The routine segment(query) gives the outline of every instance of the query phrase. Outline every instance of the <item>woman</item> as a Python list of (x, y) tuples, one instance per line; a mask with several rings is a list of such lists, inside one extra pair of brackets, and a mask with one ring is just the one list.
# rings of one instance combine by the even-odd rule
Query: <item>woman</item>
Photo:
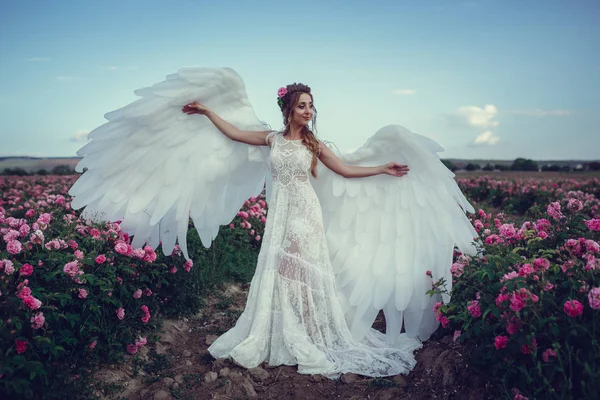
[(411, 351), (420, 347), (420, 341), (407, 339), (394, 348), (385, 345), (382, 333), (371, 330), (364, 345), (355, 340), (347, 326), (338, 296), (323, 227), (321, 206), (308, 176), (316, 177), (317, 158), (331, 170), (344, 177), (354, 178), (385, 174), (401, 177), (408, 173), (408, 167), (391, 162), (385, 165), (370, 167), (348, 166), (310, 132), (308, 125), (316, 117), (310, 87), (300, 84), (293, 84), (280, 91), (279, 101), (285, 125), (284, 132), (262, 131), (243, 131), (225, 121), (202, 104), (195, 102), (183, 106), (184, 113), (205, 115), (224, 134), (231, 139), (252, 145), (268, 144), (271, 148), (270, 161), (273, 184), (268, 215), (256, 272), (251, 284), (246, 308), (233, 328), (216, 340), (208, 349), (215, 358), (230, 357), (246, 368), (255, 367), (264, 361), (271, 365), (297, 365), (300, 373), (336, 376), (342, 373), (354, 373), (371, 376), (385, 376), (407, 373), (416, 364)]
[[(72, 209), (85, 208), (81, 217), (96, 220), (121, 221), (120, 228), (132, 237), (131, 247), (162, 246), (163, 254), (171, 254), (177, 242), (188, 261), (187, 235), (190, 216), (204, 246), (209, 247), (222, 225), (228, 225), (246, 200), (266, 190), (269, 213), (258, 263), (245, 310), (234, 328), (218, 339), (209, 349), (215, 357), (231, 357), (248, 368), (266, 361), (272, 364), (297, 364), (301, 373), (318, 373), (333, 377), (347, 371), (376, 377), (408, 372), (416, 363), (411, 353), (439, 327), (432, 308), (441, 297), (427, 295), (433, 281), (443, 278), (451, 285), (450, 268), (455, 245), (464, 253), (476, 254), (473, 238), (477, 236), (464, 211), (474, 211), (457, 186), (452, 174), (441, 162), (436, 153), (443, 150), (438, 144), (401, 126), (386, 126), (374, 134), (355, 153), (337, 156), (314, 137), (307, 124), (316, 116), (309, 87), (294, 84), (279, 90), (277, 101), (283, 114), (285, 129), (281, 132), (265, 131), (265, 124), (256, 117), (239, 74), (228, 68), (183, 68), (162, 82), (134, 92), (142, 98), (106, 115), (108, 122), (89, 133), (89, 142), (76, 153), (83, 157), (76, 169), (84, 172), (70, 190)], [(386, 316), (386, 336), (370, 328), (381, 309)]]

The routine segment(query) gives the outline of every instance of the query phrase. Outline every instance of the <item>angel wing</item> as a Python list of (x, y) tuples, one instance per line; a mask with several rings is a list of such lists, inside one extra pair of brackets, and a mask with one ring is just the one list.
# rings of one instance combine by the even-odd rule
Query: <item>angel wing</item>
[(403, 323), (408, 336), (426, 340), (438, 326), (432, 308), (438, 298), (425, 294), (431, 287), (432, 279), (425, 274), (427, 270), (431, 271), (435, 282), (442, 276), (451, 285), (450, 269), (455, 244), (466, 254), (477, 254), (477, 247), (473, 241), (478, 236), (464, 212), (475, 212), (454, 181), (454, 174), (443, 165), (436, 153), (444, 150), (437, 143), (400, 126), (387, 126), (376, 133), (355, 153), (340, 156), (347, 165), (376, 166), (392, 161), (408, 165), (411, 171), (401, 178), (381, 175), (357, 179), (346, 179), (322, 166), (318, 172), (319, 179), (312, 181), (322, 206), (325, 230), (339, 294), (346, 309), (347, 322), (355, 338), (362, 339), (369, 330), (379, 311), (383, 309), (387, 327), (386, 332), (388, 340), (393, 344), (398, 339)]
[(135, 248), (148, 244), (155, 248), (161, 243), (164, 254), (170, 254), (178, 241), (185, 258), (189, 259), (186, 242), (190, 213), (204, 246), (208, 247), (216, 236), (220, 225), (229, 224), (248, 197), (258, 196), (263, 189), (268, 170), (263, 153), (258, 147), (232, 141), (216, 129), (205, 116), (184, 114), (180, 109), (191, 101), (200, 101), (231, 123), (244, 130), (267, 130), (255, 114), (247, 97), (244, 83), (237, 73), (231, 69), (183, 68), (160, 83), (134, 92), (142, 98), (104, 116), (109, 121), (88, 134), (90, 141), (76, 153), (83, 157), (75, 169), (80, 172), (87, 169), (68, 191), (74, 198), (71, 205), (75, 209), (86, 207), (82, 214), (84, 218), (96, 220), (122, 221), (121, 228), (134, 237), (131, 245)]

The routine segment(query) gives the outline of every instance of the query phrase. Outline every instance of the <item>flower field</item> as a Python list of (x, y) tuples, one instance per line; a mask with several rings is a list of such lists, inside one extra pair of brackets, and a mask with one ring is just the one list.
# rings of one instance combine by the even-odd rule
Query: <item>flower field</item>
[[(128, 235), (121, 231), (118, 223), (106, 224), (80, 220), (79, 213), (72, 210), (67, 192), (77, 176), (33, 176), (25, 177), (0, 177), (0, 365), (0, 394), (25, 398), (74, 397), (86, 389), (77, 383), (96, 362), (116, 362), (146, 346), (164, 317), (195, 313), (202, 308), (203, 294), (225, 280), (249, 281), (253, 273), (266, 216), (265, 198), (249, 199), (230, 226), (224, 227), (211, 248), (205, 250), (191, 224), (187, 242), (193, 262), (186, 262), (177, 248), (170, 256), (149, 247), (132, 249)], [(596, 326), (600, 324), (600, 182), (597, 178), (541, 180), (525, 179), (503, 180), (484, 177), (458, 179), (461, 188), (479, 211), (471, 217), (483, 244), (481, 257), (470, 258), (457, 253), (452, 268), (453, 282), (432, 282), (434, 291), (451, 290), (451, 302), (436, 305), (435, 312), (444, 329), (455, 336), (456, 345), (469, 348), (473, 363), (494, 378), (507, 398), (591, 398), (600, 388), (600, 348)]]

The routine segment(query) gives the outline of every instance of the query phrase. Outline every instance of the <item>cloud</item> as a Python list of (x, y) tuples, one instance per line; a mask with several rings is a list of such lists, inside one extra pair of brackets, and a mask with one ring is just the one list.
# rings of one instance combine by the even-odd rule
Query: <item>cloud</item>
[(32, 57), (25, 60), (28, 62), (43, 62), (48, 61), (51, 59), (47, 57)]
[(499, 126), (499, 122), (495, 120), (498, 114), (498, 110), (496, 106), (492, 105), (486, 105), (482, 108), (477, 106), (464, 106), (457, 109), (456, 114), (462, 121), (462, 122), (471, 127), (482, 128), (488, 129)]
[(397, 95), (411, 95), (416, 93), (417, 91), (413, 89), (397, 89), (399, 90), (394, 90), (393, 93)]
[(137, 66), (128, 66), (122, 67), (114, 66), (110, 66), (106, 69), (113, 71), (119, 70), (136, 71), (139, 69)]
[(509, 110), (505, 112), (508, 114), (526, 116), (534, 117), (557, 116), (569, 116), (573, 114), (573, 112), (569, 110), (557, 109), (552, 110), (536, 109), (524, 109), (520, 110)]
[(70, 138), (70, 141), (73, 142), (84, 142), (88, 140), (87, 137), (90, 131), (88, 130), (79, 130), (75, 135)]
[(476, 137), (473, 143), (473, 145), (496, 145), (500, 139), (497, 135), (496, 137), (493, 132), (489, 130), (487, 130)]
[(56, 80), (63, 82), (67, 82), (79, 80), (79, 78), (74, 76), (56, 76)]

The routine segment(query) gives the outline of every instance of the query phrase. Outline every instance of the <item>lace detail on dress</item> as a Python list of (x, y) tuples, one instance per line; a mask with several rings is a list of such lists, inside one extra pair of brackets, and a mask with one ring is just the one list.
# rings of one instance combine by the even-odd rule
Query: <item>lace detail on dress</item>
[(215, 341), (208, 349), (214, 357), (231, 357), (245, 367), (252, 368), (265, 361), (272, 365), (297, 365), (300, 373), (321, 374), (331, 377), (350, 372), (371, 376), (386, 376), (409, 372), (416, 362), (411, 352), (420, 347), (420, 342), (402, 336), (400, 343), (386, 344), (384, 335), (372, 329), (362, 343), (356, 342), (348, 328), (337, 293), (323, 226), (321, 206), (309, 179), (312, 154), (300, 141), (287, 140), (280, 132), (273, 136), (270, 157), (270, 164), (273, 184), (269, 211), (256, 271), (252, 280), (245, 309), (234, 327)]

